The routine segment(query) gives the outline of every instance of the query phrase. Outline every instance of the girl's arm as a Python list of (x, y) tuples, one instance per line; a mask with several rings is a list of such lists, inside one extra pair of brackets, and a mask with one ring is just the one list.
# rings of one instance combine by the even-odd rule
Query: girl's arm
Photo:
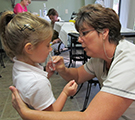
[(73, 79), (72, 81), (71, 81), (66, 85), (61, 93), (57, 99), (52, 105), (45, 109), (45, 111), (61, 111), (63, 108), (68, 96), (71, 96), (75, 94), (77, 89), (77, 85), (78, 86)]

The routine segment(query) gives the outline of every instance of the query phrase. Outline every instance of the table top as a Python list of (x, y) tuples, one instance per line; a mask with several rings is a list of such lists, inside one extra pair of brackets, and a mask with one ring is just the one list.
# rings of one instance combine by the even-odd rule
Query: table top
[(125, 36), (126, 37), (135, 37), (135, 31), (131, 29), (126, 28), (122, 28), (121, 31), (121, 35)]
[(67, 47), (68, 43), (68, 33), (78, 33), (75, 28), (75, 26), (73, 22), (55, 22), (54, 26), (54, 30), (55, 30), (59, 33), (59, 37), (66, 47)]
[[(54, 30), (55, 30), (59, 33), (59, 37), (66, 47), (68, 44), (68, 35), (70, 34), (71, 35), (75, 35), (73, 36), (79, 37), (79, 33), (76, 31), (75, 26), (73, 22), (65, 22), (61, 21), (63, 22), (55, 22), (54, 26)], [(135, 31), (131, 29), (125, 28), (121, 28), (121, 35), (125, 36), (126, 37), (135, 37)]]

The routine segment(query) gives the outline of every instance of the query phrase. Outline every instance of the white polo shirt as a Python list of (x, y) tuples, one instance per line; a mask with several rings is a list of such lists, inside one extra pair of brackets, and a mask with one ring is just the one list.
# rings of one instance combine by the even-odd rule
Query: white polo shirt
[[(121, 40), (117, 46), (115, 51), (114, 60), (113, 60), (109, 70), (108, 73), (104, 67), (104, 60), (96, 58), (91, 58), (84, 66), (85, 70), (89, 73), (95, 75), (98, 79), (102, 87), (101, 91), (102, 91), (116, 95), (126, 98), (130, 99), (135, 100), (135, 45), (125, 40)], [(128, 118), (128, 120), (135, 120), (135, 103), (134, 101), (131, 105), (123, 115), (124, 116), (123, 119), (121, 118), (120, 120), (124, 120), (124, 118)]]
[(53, 95), (51, 86), (50, 82), (47, 78), (48, 73), (44, 71), (43, 72), (43, 67), (38, 64), (37, 63), (37, 67), (35, 67), (31, 65), (25, 63), (17, 60), (18, 59), (14, 58), (13, 73), (13, 83), (15, 86), (19, 91), (19, 93), (23, 101), (29, 105), (27, 106), (33, 107), (35, 109), (39, 110), (43, 110), (50, 106), (55, 100), (54, 95)]

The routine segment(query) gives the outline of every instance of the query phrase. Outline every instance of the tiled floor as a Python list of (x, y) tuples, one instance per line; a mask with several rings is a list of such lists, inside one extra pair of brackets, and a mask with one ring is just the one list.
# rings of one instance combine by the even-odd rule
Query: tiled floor
[[(4, 68), (0, 66), (0, 74), (2, 77), (0, 79), (0, 120), (21, 120), (20, 116), (18, 114), (14, 109), (12, 106), (11, 99), (11, 93), (9, 89), (8, 89), (11, 84), (12, 86), (12, 68), (13, 62), (6, 57), (4, 59), (5, 68)], [(66, 103), (63, 109), (63, 111), (69, 111), (67, 110), (74, 111), (79, 111), (83, 108), (83, 104), (87, 87), (87, 83), (86, 81), (83, 85), (82, 89), (79, 92), (73, 99), (68, 98)], [(54, 74), (50, 79), (50, 81), (52, 85), (53, 92), (55, 97), (57, 98), (60, 93), (67, 82), (64, 80), (58, 75)], [(98, 85), (94, 86), (93, 84), (89, 101), (89, 103), (94, 96), (99, 90), (99, 86)], [(68, 53), (69, 52), (63, 54), (63, 55), (65, 59), (65, 63), (69, 62), (68, 61)], [(80, 65), (80, 63), (77, 63), (77, 65)]]

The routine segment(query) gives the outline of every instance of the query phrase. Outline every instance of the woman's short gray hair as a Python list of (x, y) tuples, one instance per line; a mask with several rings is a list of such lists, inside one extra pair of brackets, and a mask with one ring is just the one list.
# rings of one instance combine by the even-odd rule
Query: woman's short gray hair
[(121, 27), (120, 20), (119, 22), (119, 17), (114, 10), (110, 8), (106, 8), (98, 4), (90, 4), (86, 6), (85, 6), (80, 9), (76, 19), (76, 23), (75, 24), (76, 28), (78, 31), (82, 28), (83, 28), (84, 23), (89, 26), (93, 27), (98, 33), (100, 33), (104, 30), (102, 29), (108, 28), (109, 30), (109, 41), (114, 43), (118, 44), (119, 40), (123, 38), (122, 37), (120, 33)]

